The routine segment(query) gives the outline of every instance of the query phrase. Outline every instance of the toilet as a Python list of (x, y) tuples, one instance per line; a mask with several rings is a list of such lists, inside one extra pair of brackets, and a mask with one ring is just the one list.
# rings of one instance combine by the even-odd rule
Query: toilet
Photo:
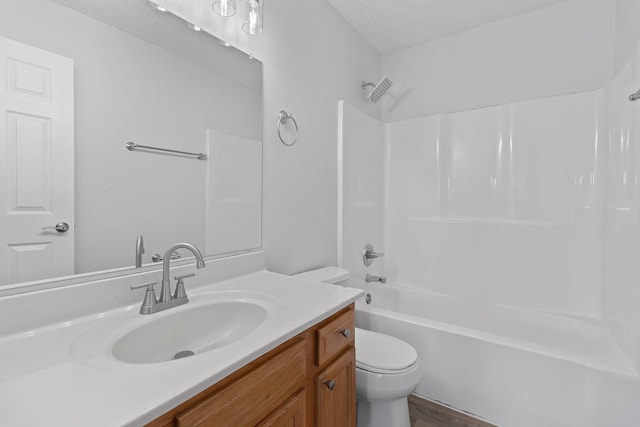
[[(356, 366), (357, 427), (410, 427), (407, 396), (414, 391), (420, 379), (419, 364), (416, 350), (409, 344), (395, 337), (355, 327)], [(319, 282), (344, 285), (349, 276), (349, 271), (336, 267), (326, 267), (294, 275), (294, 277)]]

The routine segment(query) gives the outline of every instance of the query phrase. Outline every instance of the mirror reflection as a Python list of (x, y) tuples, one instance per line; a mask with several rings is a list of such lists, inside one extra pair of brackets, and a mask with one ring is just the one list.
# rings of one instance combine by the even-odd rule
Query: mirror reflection
[[(260, 247), (262, 140), (262, 68), (260, 62), (205, 33), (194, 31), (178, 17), (152, 9), (146, 0), (3, 0), (0, 4), (0, 54), (2, 61), (0, 99), (0, 211), (3, 216), (0, 227), (0, 286), (49, 278), (135, 266), (136, 242), (145, 237), (141, 264), (155, 263), (152, 258), (178, 241), (192, 242), (210, 256)], [(143, 149), (132, 151), (125, 149), (127, 143), (207, 155), (207, 160), (183, 154)]]

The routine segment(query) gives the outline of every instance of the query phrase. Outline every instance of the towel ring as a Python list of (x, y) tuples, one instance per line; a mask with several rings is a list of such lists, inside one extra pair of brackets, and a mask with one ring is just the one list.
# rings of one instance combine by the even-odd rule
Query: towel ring
[[(297, 123), (295, 119), (291, 113), (287, 113), (286, 111), (282, 110), (279, 114), (277, 128), (278, 137), (283, 144), (287, 146), (292, 146), (297, 142), (299, 133)], [(295, 137), (291, 143), (287, 143), (283, 138), (281, 132), (281, 125), (285, 124), (290, 119), (292, 120), (295, 127)]]

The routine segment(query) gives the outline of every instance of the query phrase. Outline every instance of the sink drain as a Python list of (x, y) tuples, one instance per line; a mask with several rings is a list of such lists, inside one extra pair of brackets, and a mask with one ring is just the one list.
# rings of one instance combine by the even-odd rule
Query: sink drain
[(188, 350), (184, 350), (179, 352), (174, 355), (174, 360), (177, 359), (185, 358), (186, 357), (193, 356), (195, 353), (192, 351)]

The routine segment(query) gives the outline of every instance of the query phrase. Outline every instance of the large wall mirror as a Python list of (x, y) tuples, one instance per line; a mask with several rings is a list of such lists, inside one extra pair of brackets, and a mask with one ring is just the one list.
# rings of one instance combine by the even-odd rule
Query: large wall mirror
[[(137, 237), (144, 236), (143, 265), (157, 265), (151, 258), (181, 240), (193, 243), (208, 255), (235, 253), (261, 247), (262, 107), (262, 63), (171, 15), (154, 10), (146, 0), (2, 0), (0, 7), (0, 53), (2, 61), (0, 99), (0, 188), (2, 223), (0, 227), (0, 289), (18, 288), (27, 282), (113, 270), (121, 272), (134, 267)], [(206, 161), (194, 156), (124, 148), (126, 143), (206, 154)], [(66, 222), (70, 229), (63, 233), (54, 227)]]

